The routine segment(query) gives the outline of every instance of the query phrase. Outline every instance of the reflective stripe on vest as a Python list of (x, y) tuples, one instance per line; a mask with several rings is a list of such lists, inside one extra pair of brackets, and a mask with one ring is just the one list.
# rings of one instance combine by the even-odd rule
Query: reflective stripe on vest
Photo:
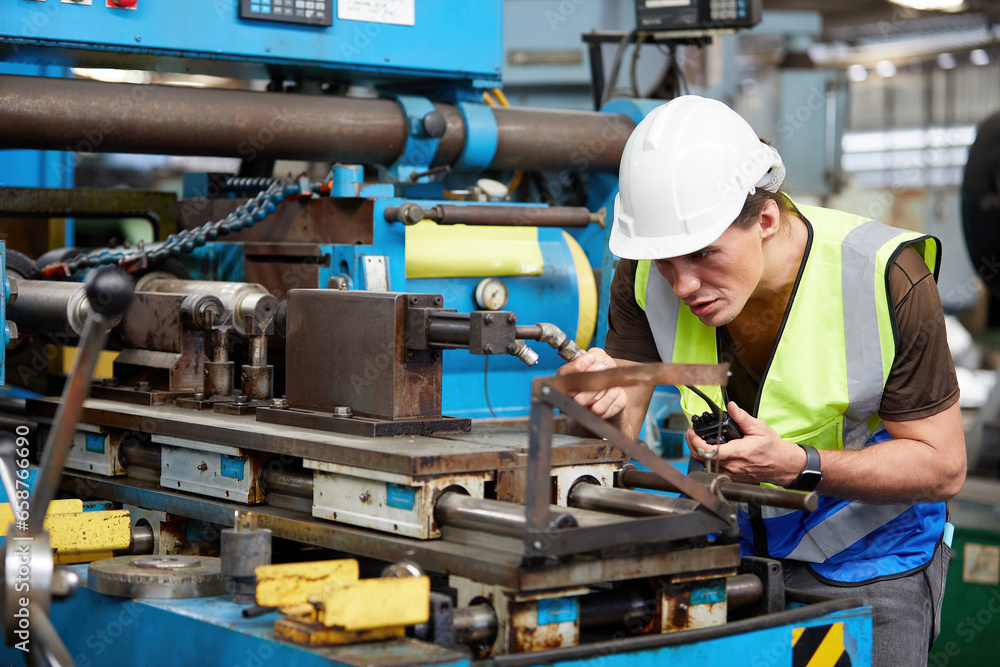
[[(783, 439), (824, 449), (861, 449), (868, 444), (881, 424), (877, 413), (896, 350), (894, 311), (888, 287), (888, 271), (899, 252), (913, 244), (937, 277), (939, 243), (932, 237), (893, 228), (854, 215), (804, 205), (797, 208), (810, 231), (804, 265), (786, 312), (773, 315), (783, 318), (776, 348), (765, 373), (755, 406), (742, 406), (768, 423)], [(943, 521), (943, 505), (872, 505), (822, 496), (820, 509), (811, 515), (778, 508), (761, 507), (769, 554), (762, 555), (835, 565), (838, 553), (859, 556), (857, 545), (866, 537), (892, 526), (935, 523), (939, 513)], [(666, 280), (647, 262), (639, 262), (636, 273), (636, 302), (645, 310), (661, 359), (672, 363), (718, 363), (717, 329), (704, 325), (676, 297)], [(893, 553), (911, 546), (892, 530), (895, 540), (861, 549), (863, 559), (881, 559), (876, 577), (899, 573), (926, 562), (933, 551), (899, 558)], [(681, 387), (681, 405), (688, 417), (706, 410), (703, 400)], [(835, 568), (829, 578), (845, 581), (859, 581), (847, 563), (844, 568)], [(724, 396), (720, 387), (700, 388), (720, 404)], [(745, 508), (741, 508), (741, 525), (747, 518)]]

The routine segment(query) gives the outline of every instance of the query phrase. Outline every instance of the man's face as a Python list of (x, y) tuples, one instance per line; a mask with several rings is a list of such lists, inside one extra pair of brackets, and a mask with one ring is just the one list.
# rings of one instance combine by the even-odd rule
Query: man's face
[(717, 327), (730, 323), (739, 315), (759, 284), (763, 270), (763, 258), (759, 223), (746, 229), (731, 225), (716, 241), (700, 251), (686, 255), (656, 260), (652, 263), (673, 288), (674, 292), (705, 325)]

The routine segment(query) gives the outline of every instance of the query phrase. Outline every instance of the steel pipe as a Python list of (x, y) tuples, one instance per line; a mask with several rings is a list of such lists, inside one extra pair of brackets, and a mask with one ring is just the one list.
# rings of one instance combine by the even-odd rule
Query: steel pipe
[(587, 628), (616, 625), (621, 625), (636, 617), (654, 614), (656, 605), (652, 599), (647, 602), (647, 596), (641, 595), (638, 591), (629, 589), (618, 590), (596, 593), (579, 597), (579, 615), (581, 628)]
[(146, 555), (153, 554), (155, 549), (155, 539), (151, 525), (147, 523), (138, 523), (131, 528), (131, 545), (128, 553), (131, 555)]
[[(114, 152), (305, 160), (367, 164), (391, 164), (401, 156), (409, 128), (400, 106), (392, 100), (115, 83), (0, 74), (0, 144), (7, 148), (84, 152)], [(575, 111), (494, 108), (497, 125), (497, 148), (490, 168), (544, 171), (617, 170), (624, 146), (635, 124), (625, 115)], [(466, 128), (461, 114), (454, 105), (434, 104), (446, 121), (432, 165), (452, 165), (458, 158), (466, 144)]]
[(684, 498), (676, 498), (617, 488), (604, 487), (587, 481), (580, 481), (571, 488), (568, 498), (568, 505), (578, 508), (634, 516), (674, 515), (690, 513), (700, 506), (698, 502)]
[[(444, 492), (435, 505), (434, 517), (442, 525), (515, 537), (523, 537), (526, 523), (524, 506), (495, 500), (475, 498), (456, 492)], [(549, 527), (553, 529), (567, 528), (576, 526), (576, 519), (571, 514), (556, 511), (550, 512)]]
[[(818, 505), (818, 495), (814, 493), (805, 493), (732, 482), (721, 478), (718, 482), (718, 488), (727, 500), (735, 502), (754, 502), (764, 505), (804, 511), (815, 511)], [(654, 472), (639, 470), (633, 467), (627, 467), (619, 474), (619, 486), (629, 488), (641, 488), (674, 492), (680, 491)]]
[(314, 476), (311, 470), (299, 469), (287, 469), (284, 465), (274, 469), (268, 465), (261, 471), (261, 480), (265, 493), (274, 493), (311, 499), (313, 496)]

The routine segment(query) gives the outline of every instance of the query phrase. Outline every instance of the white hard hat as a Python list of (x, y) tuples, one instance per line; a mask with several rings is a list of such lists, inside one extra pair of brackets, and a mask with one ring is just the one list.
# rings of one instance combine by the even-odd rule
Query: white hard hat
[(620, 190), (615, 202), (615, 217), (609, 241), (609, 249), (619, 257), (641, 260), (674, 257), (695, 252), (714, 242), (739, 215), (748, 196), (759, 187), (776, 193), (785, 175), (778, 152), (760, 141), (750, 125), (734, 111), (720, 101), (690, 95), (677, 98), (655, 109), (635, 127), (622, 154), (619, 182)]

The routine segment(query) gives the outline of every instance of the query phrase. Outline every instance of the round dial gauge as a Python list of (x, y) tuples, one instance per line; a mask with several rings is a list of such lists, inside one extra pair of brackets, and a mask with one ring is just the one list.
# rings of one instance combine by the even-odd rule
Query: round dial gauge
[(475, 302), (480, 309), (487, 310), (500, 310), (505, 306), (508, 300), (508, 289), (504, 282), (495, 278), (488, 278), (483, 280), (477, 285), (474, 296)]

